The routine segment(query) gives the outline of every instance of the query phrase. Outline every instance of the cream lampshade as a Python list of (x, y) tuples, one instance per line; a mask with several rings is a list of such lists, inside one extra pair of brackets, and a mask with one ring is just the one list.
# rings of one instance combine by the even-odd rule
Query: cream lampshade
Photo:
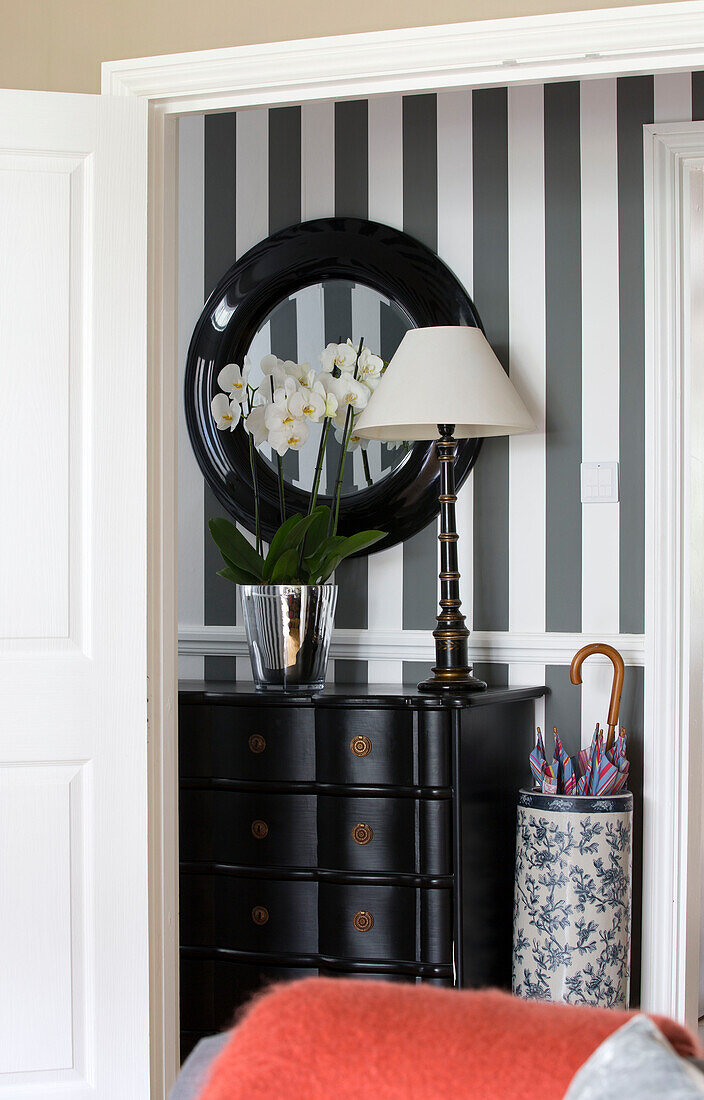
[(418, 685), (421, 690), (462, 691), (484, 689), (487, 685), (473, 676), (468, 661), (468, 635), (460, 600), (456, 526), (454, 465), (458, 438), (479, 438), (534, 431), (534, 422), (480, 328), (450, 326), (408, 330), (367, 405), (355, 423), (354, 434), (375, 439), (394, 441), (435, 440), (441, 471), (440, 513), (441, 599), (435, 632), (436, 662), (432, 677)]

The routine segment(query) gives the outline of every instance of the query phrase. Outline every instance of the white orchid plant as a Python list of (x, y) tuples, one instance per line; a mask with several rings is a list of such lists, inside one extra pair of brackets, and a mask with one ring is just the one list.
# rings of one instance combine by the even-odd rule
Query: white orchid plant
[[(250, 384), (251, 364), (246, 358), (242, 367), (230, 362), (218, 374), (219, 393), (212, 398), (211, 411), (219, 431), (234, 431), (241, 420), (249, 440), (250, 467), (254, 497), (256, 546), (252, 546), (232, 522), (221, 518), (210, 519), (209, 528), (226, 564), (218, 574), (237, 584), (317, 584), (326, 582), (343, 559), (378, 542), (386, 533), (370, 529), (345, 537), (337, 534), (346, 453), (361, 445), (366, 478), (371, 482), (365, 451), (368, 441), (354, 434), (354, 424), (387, 367), (385, 362), (361, 342), (357, 348), (350, 339), (343, 343), (329, 343), (321, 354), (319, 370), (268, 354), (260, 362), (262, 381), (257, 387)], [(300, 451), (311, 436), (310, 424), (321, 424), (319, 446), (306, 515), (287, 515), (282, 457), (290, 450)], [(281, 523), (264, 555), (260, 523), (260, 507), (255, 450), (266, 444), (276, 453)], [(331, 425), (340, 448), (332, 507), (316, 503)]]

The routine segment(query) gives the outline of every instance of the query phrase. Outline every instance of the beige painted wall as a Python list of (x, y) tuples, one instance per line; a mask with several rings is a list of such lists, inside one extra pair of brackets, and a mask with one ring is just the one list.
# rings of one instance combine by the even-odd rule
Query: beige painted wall
[(0, 0), (0, 87), (10, 87), (83, 92), (99, 92), (101, 61), (261, 42), (482, 19), (630, 5), (640, 0), (525, 0), (31, 0), (29, 0)]

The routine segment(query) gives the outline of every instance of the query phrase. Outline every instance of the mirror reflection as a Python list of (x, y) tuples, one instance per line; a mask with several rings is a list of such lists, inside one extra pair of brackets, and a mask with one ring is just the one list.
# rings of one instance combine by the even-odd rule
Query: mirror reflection
[[(337, 412), (328, 434), (320, 488), (321, 495), (332, 495), (337, 474), (347, 405), (352, 400), (354, 412), (360, 411), (411, 323), (405, 312), (395, 303), (362, 283), (336, 279), (308, 286), (277, 305), (261, 325), (246, 354), (251, 366), (247, 384), (271, 396), (273, 356), (284, 363), (299, 384), (295, 404), (300, 406), (307, 433), (306, 439), (287, 448), (282, 458), (285, 481), (307, 491), (311, 485), (321, 437), (322, 417), (317, 420), (325, 393), (332, 392), (337, 397)], [(408, 445), (359, 439), (353, 432), (343, 474), (342, 495), (351, 494), (381, 481), (404, 460)], [(279, 436), (269, 428), (269, 442), (263, 440), (257, 449), (264, 459), (276, 470)], [(357, 386), (341, 384), (354, 375), (355, 362), (362, 342), (366, 349), (357, 367)]]

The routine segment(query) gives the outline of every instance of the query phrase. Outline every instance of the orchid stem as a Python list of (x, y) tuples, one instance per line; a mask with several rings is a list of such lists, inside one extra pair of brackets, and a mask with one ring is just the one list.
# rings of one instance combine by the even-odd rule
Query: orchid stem
[[(286, 520), (286, 514), (284, 484), (283, 467), (283, 460), (281, 456), (277, 454), (278, 482), (280, 517), (282, 525)], [(270, 376), (270, 385), (272, 402), (274, 398), (274, 381), (273, 376)]]
[[(331, 510), (328, 528), (328, 537), (337, 533), (337, 529), (339, 513), (342, 482), (346, 455), (352, 428), (353, 411), (351, 403), (347, 409), (345, 423), (342, 449), (338, 466), (334, 495), (335, 499), (335, 506)], [(363, 336), (358, 347), (353, 378), (356, 380), (361, 352), (364, 345)]]
[(256, 545), (257, 553), (261, 554), (262, 548), (259, 500), (258, 479), (256, 469), (256, 462), (254, 452), (254, 447), (252, 435), (248, 432), (249, 447), (250, 467), (252, 478), (254, 493), (255, 519)]
[[(316, 463), (314, 478), (307, 514), (310, 515), (316, 506), (323, 463), (331, 420), (331, 418), (326, 417), (323, 424)], [(305, 535), (300, 550), (298, 564), (298, 571), (300, 575), (306, 546), (307, 538), (307, 534)]]
[(371, 476), (368, 458), (367, 451), (363, 449), (362, 452), (362, 459), (363, 467), (367, 483), (371, 487), (373, 483), (372, 477)]

